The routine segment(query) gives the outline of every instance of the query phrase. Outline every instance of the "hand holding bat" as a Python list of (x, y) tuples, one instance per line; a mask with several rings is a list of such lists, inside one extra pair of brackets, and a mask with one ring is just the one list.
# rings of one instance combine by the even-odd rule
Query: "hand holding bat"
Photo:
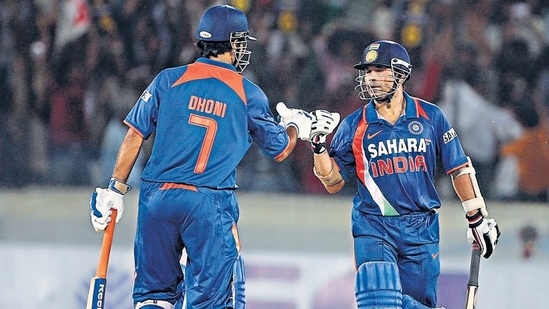
[[(108, 224), (104, 232), (100, 253), (97, 269), (95, 275), (91, 280), (87, 302), (86, 309), (103, 309), (104, 307), (107, 278), (107, 273), (108, 265), (113, 238), (116, 222), (115, 220), (111, 220)], [(116, 217), (117, 213), (117, 209), (112, 209), (112, 216)]]

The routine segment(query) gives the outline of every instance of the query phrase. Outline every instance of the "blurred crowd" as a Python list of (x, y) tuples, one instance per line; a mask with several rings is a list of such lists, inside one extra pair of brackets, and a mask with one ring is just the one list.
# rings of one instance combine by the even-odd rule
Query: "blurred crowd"
[[(451, 120), (475, 166), (483, 194), (492, 199), (524, 199), (546, 201), (549, 187), (549, 4), (545, 1), (485, 0), (386, 0), (239, 0), (232, 1), (134, 0), (4, 0), (0, 3), (0, 120), (0, 187), (22, 187), (28, 185), (77, 186), (103, 186), (109, 180), (117, 151), (127, 129), (121, 121), (149, 82), (163, 68), (189, 63), (197, 59), (194, 31), (203, 10), (217, 3), (230, 3), (246, 12), (252, 33), (259, 41), (248, 44), (253, 56), (244, 74), (265, 90), (273, 108), (281, 100), (289, 106), (310, 110), (321, 108), (339, 112), (344, 116), (363, 105), (354, 89), (357, 72), (351, 65), (358, 62), (365, 46), (375, 39), (391, 39), (403, 44), (409, 51), (413, 65), (412, 76), (406, 86), (406, 92), (441, 106)], [(323, 193), (323, 189), (312, 173), (311, 147), (302, 141), (290, 159), (282, 163), (271, 162), (253, 146), (238, 169), (238, 180), (242, 190), (304, 193)], [(150, 150), (153, 137), (145, 145), (129, 182), (135, 185)], [(450, 184), (448, 176), (440, 175), (441, 189)], [(347, 186), (347, 193), (355, 191), (352, 184)]]

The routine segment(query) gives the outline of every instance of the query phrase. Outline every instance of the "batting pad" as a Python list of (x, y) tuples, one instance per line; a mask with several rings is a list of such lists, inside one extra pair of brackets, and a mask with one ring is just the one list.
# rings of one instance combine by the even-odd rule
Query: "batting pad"
[(358, 309), (369, 309), (373, 308), (380, 309), (401, 309), (403, 297), (398, 268), (395, 263), (380, 261), (366, 262), (359, 267), (356, 275), (355, 292)]
[(246, 309), (245, 290), (245, 274), (244, 263), (243, 259), (241, 255), (239, 255), (236, 260), (234, 265), (233, 274), (233, 286), (234, 308), (237, 309)]

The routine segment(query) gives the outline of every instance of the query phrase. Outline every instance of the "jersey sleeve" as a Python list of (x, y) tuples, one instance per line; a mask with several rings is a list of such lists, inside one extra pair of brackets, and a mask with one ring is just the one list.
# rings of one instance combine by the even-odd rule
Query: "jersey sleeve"
[(275, 119), (273, 114), (269, 106), (269, 100), (261, 89), (249, 81), (246, 85), (248, 100), (248, 122), (249, 134), (253, 140), (265, 155), (274, 160), (279, 155), (285, 151), (289, 144), (289, 138), (284, 127), (280, 125)]
[(356, 125), (354, 118), (355, 113), (342, 120), (338, 127), (330, 144), (329, 150), (329, 154), (337, 164), (344, 181), (348, 183), (351, 178), (356, 174), (356, 164), (352, 146), (354, 133)]
[(138, 131), (142, 135), (145, 140), (156, 130), (157, 121), (161, 95), (166, 87), (166, 85), (162, 85), (162, 74), (158, 74), (143, 92), (124, 120), (124, 123)]
[(467, 158), (456, 132), (443, 112), (439, 108), (438, 111), (435, 123), (435, 132), (437, 132), (437, 143), (439, 146), (439, 151), (443, 169), (445, 173), (448, 173), (459, 167), (467, 162)]

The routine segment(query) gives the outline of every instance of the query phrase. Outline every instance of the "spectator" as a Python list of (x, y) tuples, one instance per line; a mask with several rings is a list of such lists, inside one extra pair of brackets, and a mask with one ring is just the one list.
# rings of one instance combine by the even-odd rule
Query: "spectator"
[(36, 18), (36, 10), (31, 0), (19, 1), (8, 0), (0, 2), (0, 90), (2, 94), (2, 99), (0, 103), (0, 125), (2, 129), (0, 136), (0, 161), (2, 165), (0, 172), (0, 186), (15, 187), (20, 187), (34, 180), (33, 173), (29, 171), (33, 161), (32, 153), (30, 152), (31, 120), (28, 116), (34, 96), (28, 82), (32, 78), (31, 55), (31, 45), (38, 35), (38, 29), (34, 22)]
[[(98, 157), (100, 173), (94, 181), (98, 182), (102, 179), (110, 178), (115, 162), (119, 148), (123, 141), (127, 131), (127, 127), (122, 123), (125, 117), (141, 93), (141, 89), (145, 89), (147, 85), (144, 81), (149, 76), (137, 68), (122, 75), (114, 75), (106, 79), (103, 86), (103, 92), (106, 108), (110, 111), (110, 115), (103, 133)], [(146, 151), (142, 151), (139, 155), (131, 172), (128, 179), (128, 184), (138, 187), (140, 177), (148, 155)]]
[(518, 177), (518, 191), (515, 197), (520, 200), (525, 200), (543, 202), (548, 202), (549, 180), (548, 176), (549, 174), (549, 127), (546, 120), (541, 120), (534, 104), (531, 100), (527, 100), (523, 99), (521, 103), (514, 106), (514, 111), (517, 118), (524, 128), (524, 132), (521, 137), (502, 146), (501, 154), (504, 158), (508, 156), (514, 157), (517, 163)]
[(459, 64), (460, 67), (465, 66), (462, 74), (451, 75), (443, 86), (442, 97), (438, 104), (453, 124), (458, 135), (464, 137), (476, 137), (474, 138), (462, 138), (461, 142), (464, 149), (475, 163), (476, 176), (479, 186), (485, 197), (490, 198), (493, 191), (494, 170), (499, 154), (499, 145), (515, 138), (521, 133), (520, 126), (509, 111), (489, 101), (481, 95), (483, 78), (479, 69), (474, 65)]
[(91, 150), (89, 129), (85, 113), (85, 103), (89, 80), (86, 77), (86, 67), (83, 59), (70, 55), (85, 55), (85, 49), (79, 51), (78, 48), (85, 48), (82, 40), (66, 45), (65, 50), (60, 54), (55, 83), (51, 88), (48, 100), (50, 104), (47, 113), (48, 117), (50, 172), (51, 182), (56, 185), (85, 185), (90, 183), (88, 165), (91, 159)]

